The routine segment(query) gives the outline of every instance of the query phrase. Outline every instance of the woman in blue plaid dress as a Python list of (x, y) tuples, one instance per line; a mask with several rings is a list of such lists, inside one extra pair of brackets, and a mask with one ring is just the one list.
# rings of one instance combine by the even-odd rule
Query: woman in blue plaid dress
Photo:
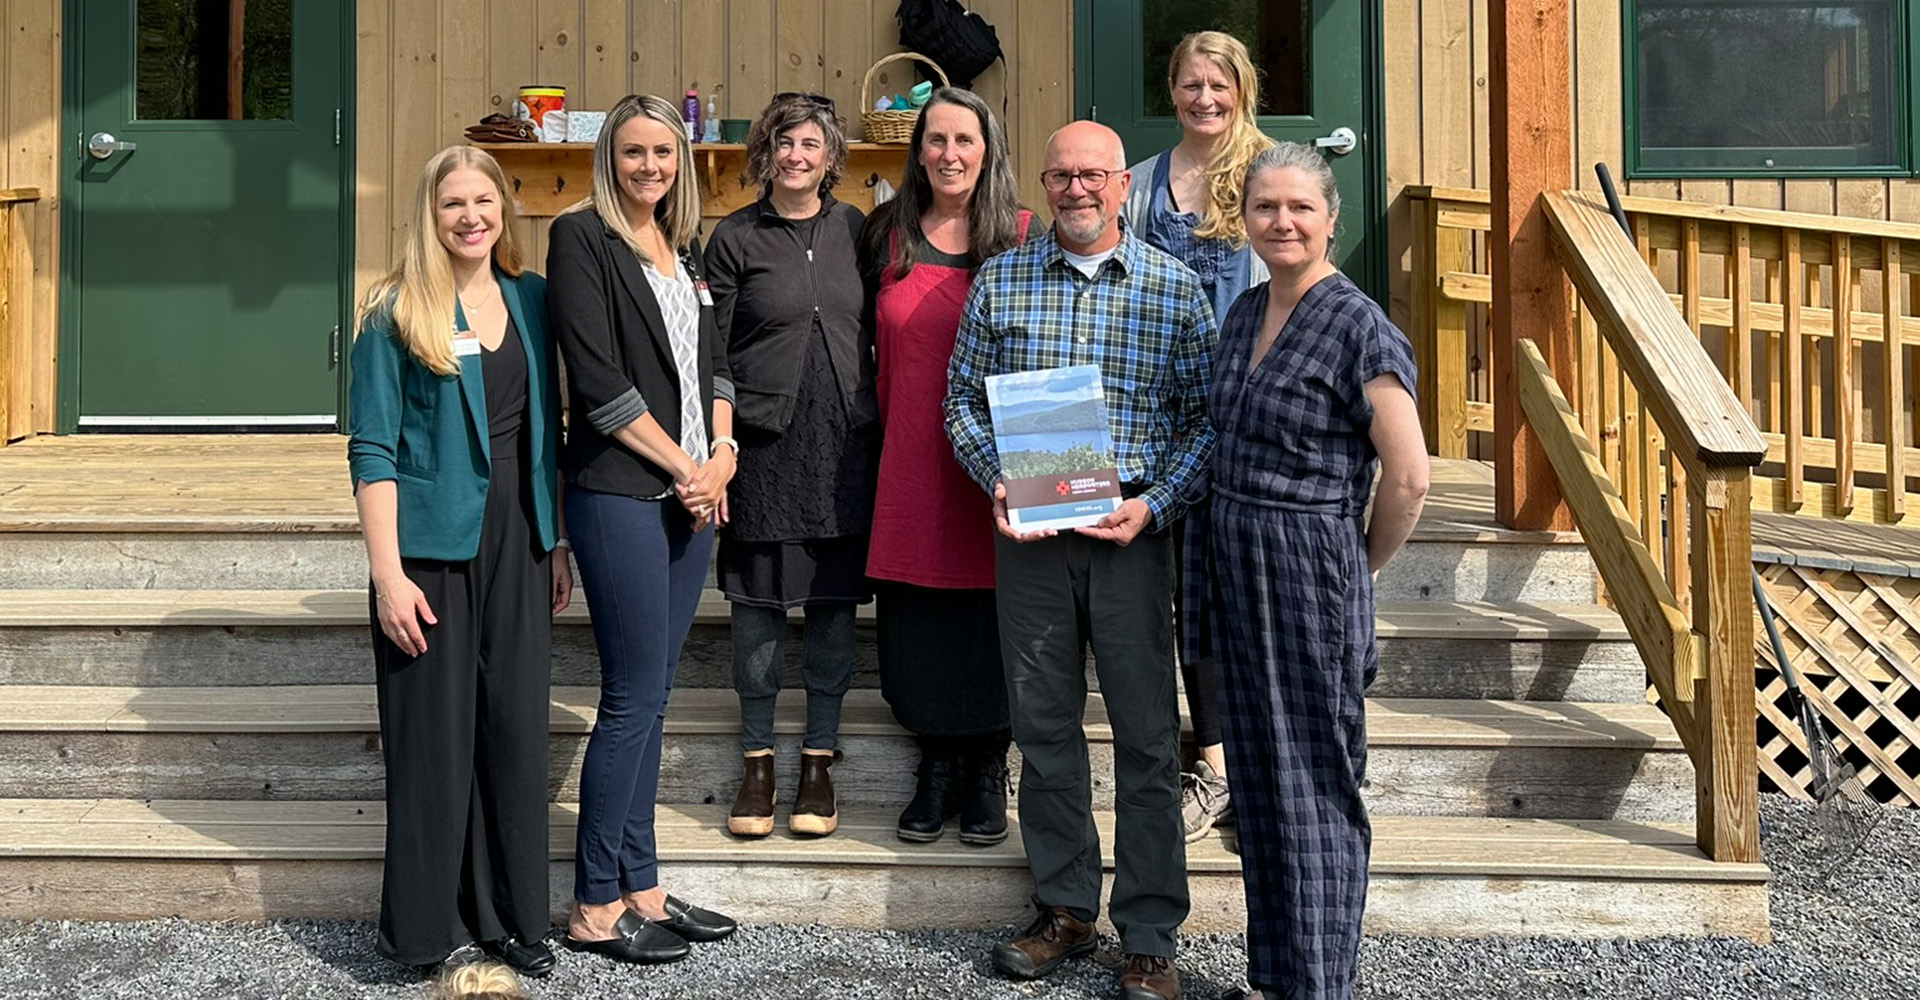
[[(1412, 396), (1415, 372), (1407, 339), (1331, 261), (1340, 198), (1330, 169), (1313, 148), (1287, 142), (1257, 157), (1248, 171), (1243, 209), (1251, 242), (1273, 276), (1237, 299), (1222, 324), (1209, 407), (1218, 438), (1211, 469), (1211, 515), (1205, 576), (1213, 588), (1214, 635), (1231, 793), (1236, 809), (1248, 911), (1249, 990), (1229, 996), (1316, 1000), (1353, 995), (1372, 832), (1360, 792), (1365, 762), (1364, 690), (1376, 671), (1373, 575), (1399, 550), (1417, 521), (1427, 487), (1428, 464)], [(1382, 479), (1370, 519), (1364, 516), (1377, 459)]]

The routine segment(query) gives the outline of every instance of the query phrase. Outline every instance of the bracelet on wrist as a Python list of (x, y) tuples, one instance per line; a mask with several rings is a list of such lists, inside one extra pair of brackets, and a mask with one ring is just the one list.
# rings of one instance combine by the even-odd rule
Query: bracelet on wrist
[(718, 448), (724, 445), (731, 449), (736, 458), (739, 453), (739, 444), (737, 440), (730, 436), (720, 436), (713, 439), (710, 450), (710, 454), (716, 453)]
[(569, 539), (565, 537), (560, 537), (555, 540), (553, 547), (556, 550), (570, 550), (572, 547)]

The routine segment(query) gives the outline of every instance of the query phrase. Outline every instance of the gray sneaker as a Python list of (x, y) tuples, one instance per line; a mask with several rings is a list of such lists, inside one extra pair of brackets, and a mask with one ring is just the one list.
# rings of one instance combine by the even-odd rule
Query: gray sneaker
[(1181, 809), (1185, 841), (1191, 843), (1200, 839), (1216, 826), (1227, 826), (1233, 824), (1233, 810), (1226, 779), (1216, 774), (1204, 760), (1196, 761), (1193, 772), (1181, 773)]

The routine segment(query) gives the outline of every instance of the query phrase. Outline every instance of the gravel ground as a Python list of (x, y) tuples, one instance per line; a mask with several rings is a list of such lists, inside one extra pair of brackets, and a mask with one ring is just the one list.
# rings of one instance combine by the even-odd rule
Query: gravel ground
[[(1920, 998), (1920, 811), (1888, 811), (1856, 856), (1834, 866), (1812, 807), (1769, 796), (1763, 800), (1763, 842), (1775, 875), (1771, 896), (1774, 943), (1766, 947), (1728, 938), (1589, 941), (1375, 937), (1363, 944), (1361, 997), (1373, 1000), (1455, 1000), (1461, 998), (1724, 1000), (1828, 997), (1849, 1000)], [(0, 923), (0, 997), (169, 1000), (419, 998), (426, 992), (411, 974), (376, 955), (370, 924), (295, 920), (261, 926), (162, 921), (136, 924)], [(1115, 943), (1042, 984), (1016, 984), (996, 977), (984, 957), (999, 933), (929, 931), (880, 933), (755, 926), (725, 943), (697, 947), (690, 960), (640, 971), (599, 959), (564, 954), (554, 976), (531, 986), (535, 997), (785, 998), (1102, 998), (1114, 996)], [(1245, 956), (1237, 936), (1185, 937), (1180, 958), (1189, 998), (1207, 1000), (1239, 983)]]

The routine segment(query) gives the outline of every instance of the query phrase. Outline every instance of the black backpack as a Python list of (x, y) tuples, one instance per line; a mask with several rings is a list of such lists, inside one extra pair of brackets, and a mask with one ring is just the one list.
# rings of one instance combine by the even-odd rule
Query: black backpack
[(956, 0), (901, 0), (896, 15), (900, 28), (900, 41), (905, 48), (927, 56), (940, 66), (954, 87), (970, 88), (976, 77), (1004, 56), (995, 29), (977, 13), (967, 10)]

